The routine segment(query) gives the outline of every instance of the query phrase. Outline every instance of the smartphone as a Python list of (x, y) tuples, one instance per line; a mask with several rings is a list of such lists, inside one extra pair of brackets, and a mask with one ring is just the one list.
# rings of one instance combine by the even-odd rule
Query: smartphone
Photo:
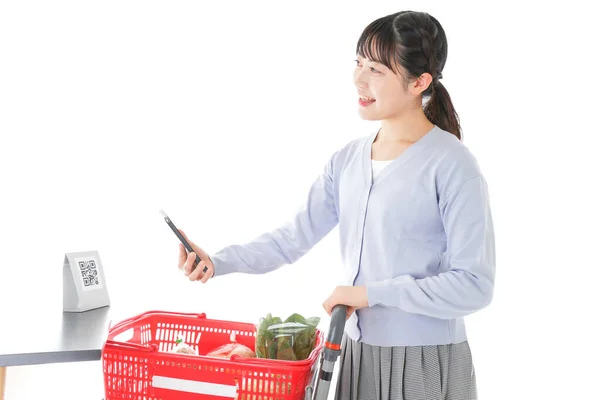
[[(179, 239), (189, 253), (194, 251), (186, 240), (163, 210), (158, 211), (163, 217), (165, 221), (171, 229)], [(196, 267), (201, 260), (197, 254), (196, 259), (192, 267), (192, 271), (194, 271)], [(205, 266), (202, 272), (206, 273), (209, 267)]]

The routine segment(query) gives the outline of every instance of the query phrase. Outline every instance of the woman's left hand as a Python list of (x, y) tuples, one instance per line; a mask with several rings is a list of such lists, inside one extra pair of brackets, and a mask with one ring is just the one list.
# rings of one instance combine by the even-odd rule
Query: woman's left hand
[(323, 306), (327, 313), (331, 316), (332, 310), (336, 305), (344, 305), (348, 306), (348, 310), (346, 318), (347, 319), (351, 316), (354, 311), (358, 309), (368, 307), (368, 299), (366, 286), (338, 286), (323, 304)]

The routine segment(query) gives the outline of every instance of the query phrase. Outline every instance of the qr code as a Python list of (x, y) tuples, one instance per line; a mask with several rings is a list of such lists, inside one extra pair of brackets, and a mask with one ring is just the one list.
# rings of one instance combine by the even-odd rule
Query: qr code
[(89, 260), (85, 261), (79, 261), (79, 266), (84, 286), (87, 288), (98, 285), (100, 284), (99, 280), (98, 271), (95, 260)]

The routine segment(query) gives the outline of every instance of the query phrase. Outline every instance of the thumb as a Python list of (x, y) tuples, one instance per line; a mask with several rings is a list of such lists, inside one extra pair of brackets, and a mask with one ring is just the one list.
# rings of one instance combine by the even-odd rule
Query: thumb
[(178, 230), (192, 248), (195, 253), (199, 256), (201, 260), (206, 261), (209, 257), (207, 253), (201, 248), (188, 238), (184, 231), (180, 229), (178, 229)]

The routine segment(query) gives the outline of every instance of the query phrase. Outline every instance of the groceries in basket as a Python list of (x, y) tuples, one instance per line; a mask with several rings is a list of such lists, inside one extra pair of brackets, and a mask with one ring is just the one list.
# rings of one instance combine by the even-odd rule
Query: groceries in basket
[(255, 350), (257, 358), (285, 360), (290, 361), (298, 361), (307, 359), (315, 347), (317, 330), (317, 326), (320, 321), (320, 317), (305, 318), (298, 314), (293, 314), (284, 321), (278, 317), (274, 317), (269, 313), (265, 318), (261, 318), (257, 327)]
[(219, 358), (230, 359), (233, 355), (237, 355), (242, 357), (255, 358), (255, 353), (251, 349), (235, 341), (235, 332), (232, 332), (230, 338), (230, 343), (224, 344), (209, 352), (207, 356), (215, 357)]
[(193, 348), (189, 345), (183, 341), (183, 339), (180, 335), (176, 341), (176, 345), (172, 350), (173, 353), (187, 354), (194, 355), (198, 355), (198, 352)]
[(230, 359), (232, 355), (237, 355), (242, 357), (253, 358), (255, 357), (255, 353), (249, 348), (241, 344), (237, 343), (228, 343), (217, 348), (208, 353), (207, 356), (210, 356), (219, 358)]

